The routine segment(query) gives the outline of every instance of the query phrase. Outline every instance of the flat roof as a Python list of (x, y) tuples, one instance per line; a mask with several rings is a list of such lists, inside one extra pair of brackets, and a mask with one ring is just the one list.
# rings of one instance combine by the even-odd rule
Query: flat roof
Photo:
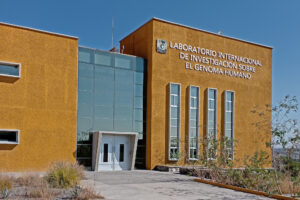
[(48, 34), (53, 35), (64, 37), (70, 38), (73, 39), (77, 39), (78, 41), (78, 37), (68, 35), (64, 34), (63, 34), (52, 32), (42, 30), (29, 27), (21, 26), (7, 23), (3, 22), (0, 22), (0, 25), (4, 25), (12, 27), (20, 28), (21, 29), (29, 30), (37, 32), (44, 33)]
[(126, 36), (122, 39), (121, 40), (125, 39), (126, 38), (130, 35), (138, 30), (145, 25), (153, 20), (154, 20), (166, 23), (173, 25), (181, 26), (182, 27), (207, 33), (212, 34), (216, 36), (222, 37), (239, 41), (264, 47), (268, 48), (273, 49), (273, 47), (265, 45), (259, 43), (255, 43), (250, 41), (244, 40), (237, 38), (232, 37), (219, 34), (208, 31), (193, 27), (169, 21), (155, 17), (153, 17), (141, 26), (139, 27), (135, 30)]

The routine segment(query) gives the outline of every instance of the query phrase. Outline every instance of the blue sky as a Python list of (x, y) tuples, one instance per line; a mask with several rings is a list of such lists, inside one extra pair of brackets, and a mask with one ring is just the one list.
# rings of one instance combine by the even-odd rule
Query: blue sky
[(273, 103), (277, 102), (287, 94), (294, 95), (300, 100), (300, 65), (298, 59), (300, 55), (300, 0), (195, 0), (163, 0), (111, 0), (109, 1), (99, 0), (0, 0), (0, 21), (55, 32), (72, 35), (79, 37), (79, 45), (107, 50), (111, 48), (111, 29), (112, 17), (114, 17), (114, 42), (116, 46), (119, 40), (153, 17), (157, 17), (171, 21), (213, 32), (222, 31), (223, 35), (234, 37), (274, 47), (273, 54)]

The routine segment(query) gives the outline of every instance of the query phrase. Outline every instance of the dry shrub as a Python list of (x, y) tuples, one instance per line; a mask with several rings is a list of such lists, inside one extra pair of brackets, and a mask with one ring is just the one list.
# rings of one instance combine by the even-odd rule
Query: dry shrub
[(46, 183), (41, 181), (39, 186), (35, 187), (29, 187), (25, 195), (28, 198), (35, 198), (48, 199), (52, 199), (59, 194), (61, 193), (58, 191), (51, 190)]
[(17, 178), (15, 181), (17, 185), (22, 186), (37, 186), (41, 185), (43, 180), (42, 179), (39, 175), (30, 175), (26, 174), (22, 176)]
[(78, 196), (74, 198), (77, 200), (83, 200), (98, 199), (104, 199), (104, 197), (96, 193), (95, 192), (93, 189), (89, 188), (81, 188), (79, 192), (78, 191)]
[(12, 189), (13, 185), (13, 178), (8, 176), (0, 175), (0, 198), (7, 198), (9, 195), (9, 190)]
[(0, 175), (0, 191), (2, 191), (6, 189), (7, 187), (7, 189), (11, 189), (13, 185), (13, 178), (8, 176), (2, 175)]
[(62, 162), (52, 163), (45, 177), (45, 179), (50, 186), (56, 188), (68, 188), (76, 186), (82, 178), (83, 176), (83, 167), (77, 164), (78, 163)]
[(285, 177), (280, 183), (280, 187), (281, 191), (283, 194), (287, 194), (291, 193), (291, 188), (293, 184), (291, 183), (293, 182), (290, 182), (289, 178)]
[(298, 194), (296, 193), (300, 194), (300, 185), (298, 186), (295, 185), (290, 179), (290, 177), (286, 177), (288, 176), (284, 177), (285, 178), (281, 180), (280, 185), (281, 192), (284, 194)]

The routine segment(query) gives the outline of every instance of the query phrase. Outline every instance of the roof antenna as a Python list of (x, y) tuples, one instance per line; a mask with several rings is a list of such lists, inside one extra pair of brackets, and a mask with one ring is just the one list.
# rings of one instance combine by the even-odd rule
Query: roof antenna
[(112, 15), (112, 49), (108, 50), (111, 52), (118, 52), (119, 51), (115, 45), (114, 47), (114, 18)]
[(114, 16), (112, 16), (112, 48), (114, 48)]

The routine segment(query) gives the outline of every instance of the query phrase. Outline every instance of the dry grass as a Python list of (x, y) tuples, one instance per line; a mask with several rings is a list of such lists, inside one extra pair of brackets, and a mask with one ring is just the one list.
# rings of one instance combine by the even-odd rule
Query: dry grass
[(35, 198), (48, 199), (52, 199), (60, 193), (61, 192), (55, 192), (48, 187), (47, 184), (43, 183), (42, 184), (36, 187), (32, 187), (28, 188), (28, 189), (25, 195), (28, 198)]
[(104, 197), (96, 193), (93, 189), (89, 188), (81, 188), (77, 197), (73, 199), (79, 200), (83, 200), (98, 199), (104, 199)]
[(291, 181), (289, 177), (285, 177), (282, 181), (281, 179), (280, 186), (281, 192), (284, 194), (298, 194), (296, 193), (300, 194), (300, 186), (295, 186), (292, 181)]
[(6, 189), (7, 187), (7, 189), (11, 189), (13, 186), (13, 181), (11, 177), (3, 175), (0, 175), (0, 191), (2, 191)]
[(13, 182), (12, 177), (7, 176), (3, 175), (0, 175), (0, 198), (7, 198), (9, 195), (10, 191), (13, 187)]
[(60, 162), (56, 162), (58, 163), (53, 163), (50, 167), (45, 177), (45, 179), (50, 186), (56, 188), (68, 188), (76, 186), (83, 177), (83, 167), (77, 164), (78, 163)]
[(32, 187), (35, 186), (39, 186), (41, 185), (43, 180), (42, 179), (39, 175), (30, 175), (26, 174), (22, 176), (15, 179), (15, 181), (14, 181), (16, 185), (21, 186), (28, 186)]

